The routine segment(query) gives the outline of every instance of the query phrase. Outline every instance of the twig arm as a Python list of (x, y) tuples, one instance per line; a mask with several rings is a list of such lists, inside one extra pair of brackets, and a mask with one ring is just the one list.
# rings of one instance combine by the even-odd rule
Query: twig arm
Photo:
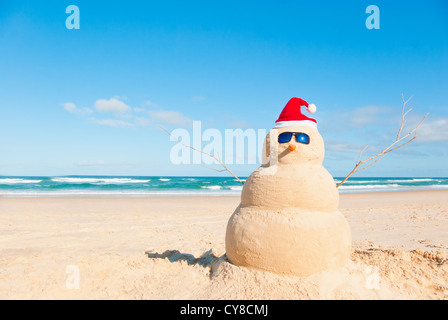
[(159, 127), (174, 139), (178, 141), (179, 143), (185, 147), (189, 148), (202, 154), (204, 154), (216, 160), (224, 169), (224, 170), (219, 171), (219, 170), (213, 169), (211, 169), (219, 172), (226, 171), (227, 171), (234, 177), (242, 184), (244, 185), (243, 181), (236, 176), (219, 158), (206, 152), (202, 150), (197, 149), (184, 143), (178, 138), (174, 136), (168, 131), (163, 127), (161, 126)]
[[(361, 161), (361, 157), (367, 146), (360, 152), (357, 163), (350, 173), (336, 186), (338, 188), (344, 183), (348, 180), (348, 178), (354, 174), (364, 170), (375, 164), (382, 159), (385, 155), (402, 147), (408, 144), (417, 138), (416, 130), (419, 128), (428, 115), (427, 113), (416, 127), (402, 137), (401, 136), (402, 131), (406, 122), (406, 117), (408, 113), (412, 110), (412, 108), (406, 111), (406, 104), (411, 100), (412, 96), (407, 100), (404, 99), (404, 95), (402, 95), (403, 104), (401, 125), (400, 126), (395, 141), (393, 142), (386, 148), (381, 152), (367, 159)], [(395, 147), (394, 146), (407, 138), (413, 134), (415, 135), (411, 139)], [(360, 168), (363, 164), (369, 163), (367, 162), (373, 161), (365, 166)]]

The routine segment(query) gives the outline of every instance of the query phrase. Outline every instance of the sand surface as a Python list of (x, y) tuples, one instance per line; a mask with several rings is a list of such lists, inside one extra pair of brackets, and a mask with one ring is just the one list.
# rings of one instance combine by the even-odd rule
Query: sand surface
[(419, 191), (409, 192), (350, 194), (341, 195), (340, 211), (347, 217), (352, 230), (353, 250), (351, 262), (343, 268), (322, 272), (306, 278), (279, 275), (235, 266), (226, 260), (224, 242), (227, 221), (239, 203), (239, 197), (65, 198), (0, 198), (0, 299), (448, 299), (448, 191)]

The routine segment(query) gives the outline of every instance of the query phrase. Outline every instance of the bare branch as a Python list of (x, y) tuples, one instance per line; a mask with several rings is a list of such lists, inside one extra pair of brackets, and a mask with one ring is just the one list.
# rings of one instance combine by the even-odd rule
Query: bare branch
[(227, 171), (234, 177), (242, 184), (244, 185), (243, 181), (236, 176), (219, 158), (202, 150), (197, 149), (184, 143), (180, 140), (174, 136), (162, 126), (158, 126), (174, 139), (178, 141), (179, 143), (185, 147), (189, 148), (202, 154), (204, 154), (216, 160), (216, 161), (225, 169), (220, 171), (215, 169), (209, 168), (210, 169), (220, 172)]
[(359, 163), (361, 159), (361, 157), (363, 153), (368, 147), (367, 145), (360, 153), (358, 159), (357, 163)]
[[(366, 150), (367, 146), (360, 152), (357, 163), (350, 173), (336, 186), (338, 188), (347, 181), (350, 176), (354, 174), (364, 170), (370, 167), (380, 161), (387, 154), (400, 148), (408, 144), (417, 138), (416, 130), (419, 128), (428, 115), (428, 114), (425, 115), (418, 125), (405, 135), (401, 137), (402, 132), (406, 122), (405, 118), (412, 108), (406, 111), (406, 104), (411, 100), (412, 96), (407, 100), (404, 99), (404, 95), (402, 93), (402, 98), (403, 104), (401, 125), (400, 126), (395, 141), (393, 142), (381, 152), (369, 158), (364, 160), (360, 160), (363, 153)], [(399, 143), (411, 136), (413, 134), (415, 135), (407, 141), (400, 144)], [(364, 163), (367, 166), (361, 167)], [(398, 146), (395, 145), (399, 144)]]

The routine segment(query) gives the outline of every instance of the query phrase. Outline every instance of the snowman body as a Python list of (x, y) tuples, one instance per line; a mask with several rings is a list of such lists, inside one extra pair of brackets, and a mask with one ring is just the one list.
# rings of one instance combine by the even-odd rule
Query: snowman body
[[(285, 126), (270, 131), (265, 142), (266, 158), (272, 160), (271, 153), (276, 151), (277, 157), (275, 162), (270, 161), (265, 163), (248, 177), (243, 187), (240, 204), (229, 220), (226, 233), (226, 255), (233, 264), (260, 269), (282, 274), (292, 274), (300, 276), (307, 276), (317, 272), (344, 266), (349, 260), (351, 252), (351, 235), (348, 223), (338, 209), (339, 201), (339, 194), (332, 176), (322, 165), (324, 157), (324, 142), (317, 129), (309, 126), (303, 126), (299, 125)], [(309, 144), (303, 144), (296, 141), (293, 136), (289, 143), (278, 143), (277, 137), (284, 132), (305, 133), (309, 138)], [(273, 148), (271, 143), (277, 143)]]

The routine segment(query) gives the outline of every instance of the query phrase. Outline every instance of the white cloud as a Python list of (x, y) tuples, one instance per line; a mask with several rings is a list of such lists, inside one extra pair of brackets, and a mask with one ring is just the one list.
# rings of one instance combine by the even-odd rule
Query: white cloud
[(147, 100), (141, 105), (146, 106), (148, 106), (154, 108), (162, 108), (159, 105), (149, 100)]
[[(89, 118), (88, 120), (92, 123), (105, 126), (116, 127), (143, 127), (160, 124), (166, 124), (176, 126), (189, 126), (193, 121), (181, 113), (176, 111), (164, 110), (153, 110), (157, 105), (149, 101), (145, 101), (144, 105), (152, 107), (152, 110), (142, 107), (138, 107), (132, 108), (121, 101), (125, 97), (114, 97), (108, 100), (104, 99), (97, 100), (94, 105), (95, 110), (102, 113), (109, 113), (111, 114), (108, 119)], [(77, 108), (75, 104), (69, 102), (63, 104), (64, 109), (72, 113), (83, 115), (87, 115), (93, 113), (93, 109), (83, 108)]]
[(136, 107), (138, 108), (133, 108), (133, 111), (137, 113), (146, 113), (147, 111), (147, 110), (143, 108), (140, 108)]
[(384, 109), (374, 105), (370, 105), (370, 106), (361, 107), (354, 110), (352, 113), (350, 120), (351, 125), (357, 128), (360, 128), (372, 123), (374, 123), (378, 121), (378, 115), (385, 111)]
[[(176, 111), (164, 110), (149, 110), (144, 108), (140, 108), (136, 107), (138, 108), (133, 108), (133, 112), (141, 114), (145, 114), (149, 116), (149, 119), (142, 117), (135, 117), (135, 123), (141, 126), (146, 126), (152, 123), (157, 123), (173, 125), (178, 126), (186, 126), (192, 123), (192, 120), (181, 113)], [(147, 101), (148, 105), (154, 106), (154, 104)]]
[(326, 140), (325, 144), (325, 148), (330, 151), (343, 152), (358, 153), (364, 149), (367, 146), (358, 144), (343, 141), (333, 140)]
[(121, 120), (113, 119), (100, 119), (90, 118), (92, 119), (88, 119), (93, 123), (105, 126), (116, 127), (133, 127), (136, 125), (133, 123)]
[(78, 166), (84, 167), (99, 166), (103, 166), (107, 164), (103, 161), (101, 160), (99, 161), (81, 161), (76, 164)]
[(135, 127), (146, 127), (152, 124), (152, 120), (142, 117), (133, 117), (133, 121), (125, 121), (117, 119), (102, 119), (90, 118), (89, 121), (96, 124), (105, 126), (116, 127), (126, 128)]
[(149, 119), (142, 117), (135, 117), (134, 122), (136, 126), (141, 126), (143, 127), (148, 126), (152, 124), (152, 121)]
[(102, 99), (100, 99), (96, 101), (94, 106), (97, 111), (102, 112), (123, 113), (124, 113), (131, 110), (131, 108), (123, 102), (119, 100), (116, 98), (112, 98), (108, 100)]
[(66, 111), (71, 112), (73, 113), (77, 108), (75, 104), (71, 103), (67, 102), (69, 103), (63, 103), (62, 105)]
[[(149, 119), (141, 117), (135, 117), (135, 120), (138, 125), (145, 126), (151, 124), (151, 123), (156, 124), (165, 124), (177, 126), (187, 126), (191, 124), (192, 120), (178, 111), (165, 110), (161, 107), (153, 102), (147, 99), (142, 105), (151, 107), (151, 109), (144, 108), (140, 107), (133, 108), (133, 112), (136, 113), (149, 116)], [(159, 110), (153, 110), (157, 108)]]
[(67, 102), (62, 104), (65, 110), (71, 113), (81, 115), (87, 115), (93, 113), (93, 110), (92, 110), (88, 108), (77, 108), (75, 104), (70, 102)]
[[(421, 125), (417, 130), (417, 141), (422, 142), (437, 142), (448, 141), (448, 118), (443, 118), (429, 119), (427, 118)], [(418, 121), (416, 117), (413, 117), (410, 121), (408, 128), (415, 127), (422, 118), (421, 117)]]
[(187, 117), (176, 111), (158, 111), (148, 110), (147, 112), (154, 121), (172, 125), (179, 126), (184, 126), (189, 124), (193, 121)]
[(134, 165), (133, 163), (125, 162), (118, 162), (114, 163), (106, 162), (102, 160), (97, 160), (99, 161), (80, 161), (76, 163), (76, 166), (81, 167), (101, 167), (124, 166), (130, 166)]

